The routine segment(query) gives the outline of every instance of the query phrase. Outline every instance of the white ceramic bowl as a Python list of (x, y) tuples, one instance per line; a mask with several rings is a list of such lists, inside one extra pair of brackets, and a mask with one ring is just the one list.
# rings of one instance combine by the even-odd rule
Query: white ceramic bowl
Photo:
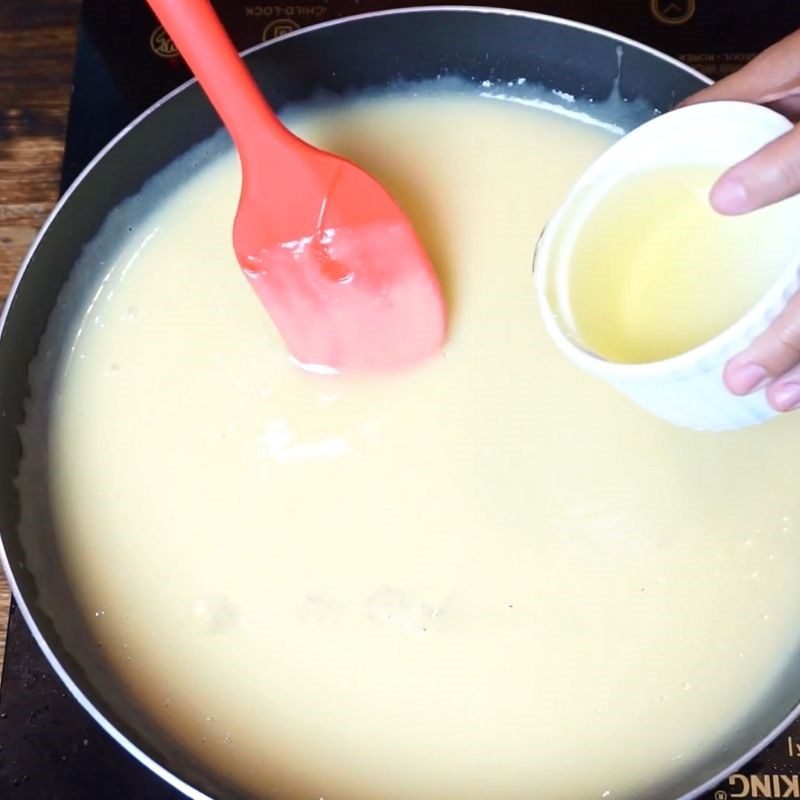
[(784, 234), (794, 239), (792, 257), (775, 282), (749, 312), (721, 334), (688, 352), (662, 361), (640, 364), (613, 363), (583, 348), (569, 325), (568, 268), (565, 243), (573, 241), (581, 224), (606, 192), (623, 178), (642, 171), (673, 165), (732, 166), (792, 128), (790, 121), (774, 111), (748, 103), (725, 101), (688, 106), (655, 118), (621, 138), (583, 173), (541, 235), (534, 260), (536, 289), (547, 330), (560, 349), (578, 366), (605, 380), (653, 414), (679, 426), (702, 430), (730, 430), (757, 424), (776, 415), (761, 392), (741, 398), (730, 394), (723, 385), (722, 374), (725, 362), (748, 345), (782, 310), (790, 296), (800, 288), (800, 195), (784, 201), (793, 221)]

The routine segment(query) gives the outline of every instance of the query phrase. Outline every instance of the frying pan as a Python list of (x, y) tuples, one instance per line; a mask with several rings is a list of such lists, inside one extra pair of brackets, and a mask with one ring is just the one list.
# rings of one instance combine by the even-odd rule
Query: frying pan
[[(29, 367), (72, 267), (113, 208), (136, 193), (145, 181), (186, 151), (214, 134), (221, 125), (197, 85), (191, 81), (163, 99), (132, 123), (98, 155), (65, 194), (37, 238), (19, 274), (0, 321), (0, 525), (4, 563), (18, 606), (40, 647), (68, 689), (98, 723), (135, 758), (190, 797), (236, 799), (242, 795), (162, 737), (127, 698), (101, 660), (81, 620), (67, 580), (60, 573), (45, 531), (24, 534), (20, 522), (23, 505), (40, 499), (22, 495), (16, 483), (22, 451), (19, 429), (30, 393)], [(629, 104), (639, 100), (662, 112), (704, 85), (708, 80), (679, 62), (635, 42), (577, 23), (530, 13), (477, 8), (431, 7), (380, 12), (317, 25), (272, 41), (247, 52), (247, 62), (275, 108), (308, 99), (321, 92), (343, 93), (447, 75), (478, 81), (512, 82), (519, 78), (584, 99), (601, 102), (617, 91)], [(800, 713), (800, 674), (795, 668), (722, 749), (700, 763), (688, 765), (669, 785), (653, 786), (647, 798), (694, 798), (751, 758)], [(43, 467), (48, 454), (40, 453)]]

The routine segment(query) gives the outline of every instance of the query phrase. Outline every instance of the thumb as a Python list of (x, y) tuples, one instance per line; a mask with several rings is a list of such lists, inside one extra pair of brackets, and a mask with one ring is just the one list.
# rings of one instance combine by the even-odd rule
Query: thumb
[(791, 130), (727, 171), (718, 179), (711, 191), (711, 204), (720, 214), (733, 215), (745, 213), (779, 201), (800, 192), (800, 125)]

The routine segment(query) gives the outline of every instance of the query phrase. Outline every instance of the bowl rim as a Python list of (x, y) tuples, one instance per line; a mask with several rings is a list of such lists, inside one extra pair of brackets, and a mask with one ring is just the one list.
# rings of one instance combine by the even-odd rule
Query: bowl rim
[[(646, 145), (672, 128), (682, 125), (706, 132), (727, 127), (734, 115), (751, 126), (754, 133), (764, 132), (779, 137), (792, 129), (792, 125), (784, 116), (765, 106), (740, 101), (722, 100), (688, 106), (656, 117), (622, 137), (592, 163), (577, 180), (543, 231), (534, 258), (536, 292), (548, 332), (565, 354), (577, 365), (598, 376), (623, 379), (628, 382), (643, 382), (658, 378), (684, 379), (700, 371), (705, 372), (732, 356), (738, 347), (743, 349), (745, 340), (758, 322), (769, 317), (769, 312), (784, 304), (786, 290), (795, 286), (800, 268), (800, 228), (795, 227), (792, 232), (797, 241), (786, 264), (748, 310), (723, 330), (703, 343), (673, 356), (652, 361), (630, 363), (610, 360), (584, 347), (571, 335), (569, 326), (562, 323), (558, 310), (567, 301), (566, 290), (559, 285), (568, 271), (566, 260), (558, 257), (556, 242), (565, 228), (576, 238), (581, 221), (593, 213), (604, 196), (631, 175), (644, 173), (637, 166), (613, 168), (642, 143)], [(800, 210), (800, 194), (782, 201), (791, 211)], [(704, 158), (696, 159), (692, 155), (685, 157), (686, 163), (694, 163), (714, 165)], [(670, 157), (666, 163), (676, 163), (684, 159)], [(577, 224), (571, 218), (578, 213), (582, 215)], [(663, 168), (659, 163), (653, 169)]]

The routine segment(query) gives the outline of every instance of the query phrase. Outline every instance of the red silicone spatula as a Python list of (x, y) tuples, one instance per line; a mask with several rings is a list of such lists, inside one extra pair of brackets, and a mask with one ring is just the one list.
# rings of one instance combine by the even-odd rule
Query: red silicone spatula
[(280, 331), (292, 355), (302, 364), (345, 371), (393, 370), (409, 366), (438, 351), (446, 337), (444, 304), (434, 271), (411, 225), (385, 189), (361, 169), (334, 155), (312, 147), (287, 130), (268, 105), (222, 27), (208, 0), (148, 0), (225, 124), (238, 151), (242, 165), (243, 185), (233, 229), (233, 244), (240, 265)]

